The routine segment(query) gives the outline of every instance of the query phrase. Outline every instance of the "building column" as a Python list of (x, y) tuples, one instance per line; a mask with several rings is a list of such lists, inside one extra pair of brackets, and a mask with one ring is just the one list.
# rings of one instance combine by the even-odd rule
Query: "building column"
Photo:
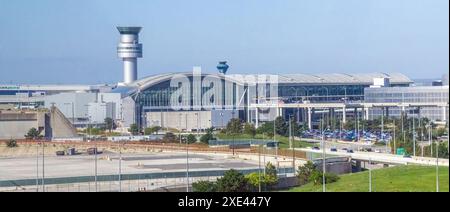
[(256, 119), (255, 124), (256, 122), (255, 127), (258, 128), (259, 128), (259, 108), (256, 108)]
[(345, 124), (347, 122), (346, 115), (346, 107), (343, 107), (343, 117), (342, 122)]
[(442, 112), (443, 116), (442, 117), (442, 121), (445, 122), (447, 121), (447, 107), (445, 106), (443, 107), (442, 108)]
[(364, 115), (364, 117), (366, 121), (369, 120), (369, 108), (364, 108), (365, 117)]
[(308, 126), (311, 131), (312, 128), (312, 108), (309, 107), (308, 110)]

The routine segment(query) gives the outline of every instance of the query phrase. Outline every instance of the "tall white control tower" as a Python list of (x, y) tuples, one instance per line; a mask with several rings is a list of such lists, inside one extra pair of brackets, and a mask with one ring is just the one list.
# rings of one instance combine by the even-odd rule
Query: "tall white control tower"
[(140, 27), (117, 27), (121, 35), (120, 42), (117, 47), (118, 57), (123, 59), (124, 67), (124, 84), (129, 84), (137, 80), (137, 58), (143, 58), (143, 45), (139, 43), (139, 34), (142, 28)]

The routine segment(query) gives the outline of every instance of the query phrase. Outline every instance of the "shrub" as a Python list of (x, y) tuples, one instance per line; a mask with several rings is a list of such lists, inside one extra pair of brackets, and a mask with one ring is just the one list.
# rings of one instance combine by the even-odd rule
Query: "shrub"
[[(315, 185), (319, 185), (323, 184), (323, 172), (318, 171), (314, 171), (311, 176), (310, 179)], [(328, 184), (336, 182), (340, 179), (336, 174), (332, 173), (325, 173), (325, 183)]]
[(217, 192), (217, 187), (216, 183), (208, 181), (198, 181), (193, 183), (192, 186), (194, 192)]
[(244, 126), (244, 134), (250, 135), (253, 139), (256, 135), (256, 129), (254, 125), (249, 123), (246, 123)]
[(240, 119), (236, 118), (233, 119), (232, 118), (228, 124), (227, 124), (226, 128), (226, 132), (230, 134), (238, 134), (242, 133), (243, 128), (242, 121)]
[(188, 144), (196, 143), (197, 141), (197, 139), (195, 135), (191, 134), (190, 133), (187, 137), (187, 140)]
[(127, 130), (133, 135), (138, 135), (140, 130), (137, 125), (138, 124), (131, 124), (129, 129)]
[(249, 190), (249, 185), (247, 180), (243, 174), (235, 170), (230, 170), (226, 172), (225, 172), (224, 176), (217, 181), (217, 191), (220, 192), (248, 192)]
[(24, 137), (28, 139), (36, 139), (41, 137), (40, 134), (40, 132), (35, 128), (31, 128)]
[(297, 174), (298, 180), (299, 178), (299, 183), (300, 185), (304, 185), (310, 182), (311, 176), (316, 170), (314, 164), (310, 161), (308, 161), (304, 166), (300, 166), (298, 169)]
[(7, 147), (9, 148), (13, 148), (18, 147), (17, 141), (13, 139), (10, 139), (10, 140), (6, 142)]
[(213, 130), (215, 129), (211, 128), (209, 129), (208, 129), (205, 135), (201, 136), (200, 141), (200, 142), (205, 144), (209, 144), (210, 139), (211, 140), (215, 140), (214, 136), (213, 135)]
[(170, 132), (169, 132), (165, 134), (163, 138), (164, 141), (169, 142), (176, 142), (177, 140), (177, 136), (174, 134)]

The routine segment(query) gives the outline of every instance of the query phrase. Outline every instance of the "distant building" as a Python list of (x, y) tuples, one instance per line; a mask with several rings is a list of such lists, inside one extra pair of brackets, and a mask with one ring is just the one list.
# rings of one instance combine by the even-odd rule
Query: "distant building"
[[(402, 112), (403, 111), (409, 114), (407, 115), (426, 117), (434, 121), (439, 121), (443, 122), (448, 121), (449, 111), (448, 102), (449, 104), (449, 86), (421, 86), (417, 87), (397, 87), (375, 88), (365, 88), (365, 102), (368, 103), (441, 103), (447, 106), (443, 107), (426, 107), (404, 108), (388, 108), (385, 112), (385, 116), (395, 117), (399, 118)], [(377, 108), (369, 110), (369, 117), (373, 119), (381, 116), (383, 113), (381, 109)]]
[(442, 82), (444, 86), (449, 86), (449, 74), (445, 74), (442, 78)]
[(26, 135), (31, 128), (34, 128), (38, 130), (44, 138), (48, 139), (57, 138), (71, 138), (78, 137), (76, 129), (73, 126), (56, 107), (53, 107), (49, 110), (0, 110), (0, 139), (24, 139)]

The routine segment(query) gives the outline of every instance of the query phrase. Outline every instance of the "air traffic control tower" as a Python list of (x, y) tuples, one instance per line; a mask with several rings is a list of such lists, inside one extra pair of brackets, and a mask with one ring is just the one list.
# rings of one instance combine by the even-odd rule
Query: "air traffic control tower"
[(139, 34), (142, 28), (140, 27), (117, 27), (121, 35), (120, 43), (118, 45), (117, 49), (118, 57), (123, 59), (124, 67), (124, 84), (129, 84), (137, 80), (137, 58), (143, 58), (143, 45), (139, 43)]

